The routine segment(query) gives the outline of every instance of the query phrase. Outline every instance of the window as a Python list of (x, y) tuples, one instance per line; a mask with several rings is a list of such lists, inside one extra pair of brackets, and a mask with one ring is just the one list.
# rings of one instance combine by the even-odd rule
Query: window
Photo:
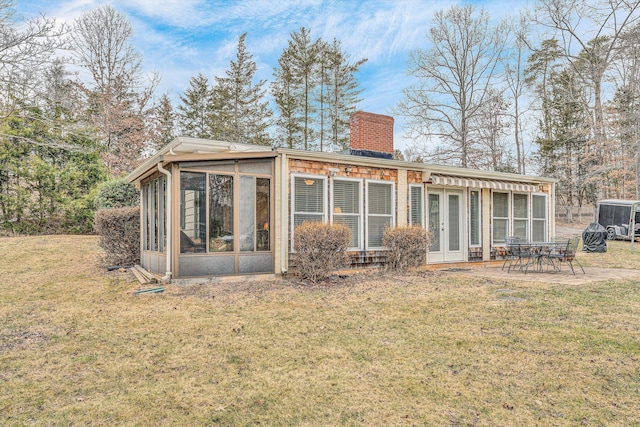
[(383, 234), (386, 228), (393, 226), (394, 198), (393, 183), (369, 182), (367, 186), (367, 248), (382, 248)]
[(270, 216), (269, 212), (270, 204), (270, 178), (258, 178), (251, 176), (240, 176), (240, 210), (239, 214), (240, 220), (240, 251), (246, 252), (261, 251), (269, 251), (270, 247), (269, 235), (270, 223)]
[(505, 244), (509, 231), (509, 193), (503, 193), (493, 192), (493, 244)]
[(513, 194), (513, 236), (528, 240), (528, 236), (529, 224), (528, 220), (529, 216), (528, 201), (528, 194)]
[(410, 225), (416, 225), (423, 226), (423, 205), (424, 207), (423, 198), (423, 186), (413, 185), (410, 188), (410, 210), (409, 221)]
[(431, 241), (429, 249), (430, 252), (438, 252), (441, 250), (440, 237), (440, 229), (441, 225), (440, 212), (440, 195), (431, 193), (428, 196), (428, 213), (429, 229), (431, 236)]
[(332, 213), (333, 223), (338, 224), (343, 224), (351, 230), (351, 237), (350, 248), (361, 248), (361, 225), (362, 221), (360, 196), (361, 192), (361, 182), (350, 180), (332, 180)]
[(470, 220), (470, 246), (481, 246), (481, 218), (480, 195), (480, 190), (471, 190), (469, 194)]
[(534, 195), (532, 197), (532, 241), (537, 242), (542, 241), (546, 241), (547, 219), (546, 195)]
[(161, 196), (162, 204), (161, 206), (162, 212), (161, 216), (162, 218), (160, 222), (161, 229), (160, 236), (161, 234), (160, 243), (160, 251), (164, 253), (165, 252), (167, 237), (167, 214), (166, 216), (167, 208), (167, 179), (164, 175), (160, 178), (161, 184)]
[(206, 174), (195, 172), (181, 172), (180, 177), (180, 253), (201, 253), (206, 251)]
[(151, 187), (149, 183), (145, 183), (142, 187), (143, 207), (143, 213), (144, 247), (143, 245), (145, 251), (151, 251), (151, 232), (150, 227), (151, 223), (150, 218), (151, 217), (150, 190)]
[[(204, 168), (207, 172), (185, 171), (180, 172), (180, 252), (184, 254), (207, 252), (227, 256), (234, 253), (267, 252), (271, 251), (271, 198), (271, 178), (249, 175), (253, 172), (258, 173), (271, 170), (271, 163), (264, 162), (253, 164), (238, 162), (233, 167), (227, 162), (209, 162), (205, 165), (199, 164), (194, 166)], [(246, 172), (238, 171), (245, 166)]]
[(234, 249), (234, 231), (233, 192), (234, 194), (233, 176), (209, 174), (209, 192), (210, 196), (209, 207), (209, 250), (212, 252), (232, 252)]
[(163, 252), (166, 245), (166, 219), (165, 215), (166, 207), (166, 180), (164, 176), (159, 176), (142, 185), (143, 211), (143, 246), (145, 251), (159, 252)]
[(256, 251), (270, 251), (270, 236), (269, 232), (270, 228), (270, 178), (256, 178), (256, 223), (257, 227), (256, 238)]
[(293, 209), (293, 224), (294, 228), (305, 221), (313, 221), (322, 222), (326, 220), (325, 207), (325, 178), (294, 176), (293, 194), (292, 197), (294, 206)]

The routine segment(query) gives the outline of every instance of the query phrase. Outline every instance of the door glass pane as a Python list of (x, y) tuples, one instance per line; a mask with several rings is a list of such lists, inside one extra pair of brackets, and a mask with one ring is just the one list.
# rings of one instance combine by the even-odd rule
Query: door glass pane
[(240, 176), (240, 210), (239, 215), (240, 237), (240, 251), (254, 251), (255, 221), (255, 178), (250, 176)]
[(429, 250), (435, 252), (439, 252), (440, 250), (440, 198), (438, 194), (429, 194), (428, 197), (429, 225), (429, 229), (431, 236), (431, 242)]
[(256, 178), (256, 211), (257, 233), (257, 242), (256, 251), (270, 251), (270, 239), (269, 230), (271, 229), (270, 222), (270, 179), (266, 178)]
[(201, 253), (206, 251), (206, 177), (204, 173), (188, 172), (182, 172), (180, 175), (180, 243), (181, 253)]
[(210, 251), (215, 252), (226, 252), (233, 251), (234, 246), (233, 225), (233, 177), (226, 175), (217, 175), (211, 174), (209, 177), (210, 201)]
[(448, 234), (449, 242), (449, 251), (460, 251), (460, 195), (451, 195), (451, 193), (448, 197), (448, 202), (449, 204), (448, 208), (449, 236)]

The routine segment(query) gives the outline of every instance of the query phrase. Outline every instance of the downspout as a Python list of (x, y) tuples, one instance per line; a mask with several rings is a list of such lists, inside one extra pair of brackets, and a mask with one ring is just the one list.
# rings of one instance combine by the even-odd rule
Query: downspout
[(166, 245), (166, 270), (165, 275), (160, 279), (164, 282), (170, 281), (172, 276), (171, 267), (172, 242), (171, 235), (172, 237), (171, 226), (172, 221), (171, 210), (172, 205), (171, 196), (171, 187), (172, 189), (171, 181), (172, 173), (162, 167), (162, 161), (157, 166), (158, 170), (167, 177), (166, 194), (167, 201), (166, 205), (167, 207), (165, 212), (166, 226), (166, 230), (165, 230), (167, 238)]
[(287, 158), (285, 153), (282, 153), (281, 162), (281, 236), (281, 243), (280, 247), (281, 259), (281, 274), (287, 274), (288, 244), (288, 225), (287, 221), (288, 217), (287, 200), (288, 200), (287, 187), (287, 169), (288, 171), (287, 162)]

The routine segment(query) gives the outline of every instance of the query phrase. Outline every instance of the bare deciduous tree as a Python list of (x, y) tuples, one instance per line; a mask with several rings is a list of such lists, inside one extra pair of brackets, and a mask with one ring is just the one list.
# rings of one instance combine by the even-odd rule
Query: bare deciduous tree
[(135, 167), (150, 140), (145, 123), (145, 115), (149, 113), (148, 106), (158, 82), (157, 75), (151, 76), (145, 87), (140, 68), (142, 59), (131, 44), (132, 28), (127, 18), (110, 6), (102, 6), (85, 13), (76, 20), (72, 34), (72, 48), (80, 66), (89, 71), (92, 79), (91, 85), (85, 90), (89, 107), (89, 121), (97, 128), (105, 149), (104, 159), (112, 174), (117, 175), (130, 170)]
[(51, 58), (55, 51), (62, 46), (63, 42), (61, 37), (66, 30), (64, 26), (58, 26), (55, 21), (44, 16), (26, 21), (16, 19), (13, 0), (0, 0), (0, 101), (2, 105), (0, 111), (3, 117), (7, 116), (14, 107), (9, 95), (32, 96), (37, 84), (38, 80), (33, 77), (35, 73), (43, 70), (46, 65), (50, 63)]
[(624, 30), (638, 21), (640, 2), (636, 0), (539, 0), (537, 4), (538, 22), (552, 30), (560, 39), (564, 57), (577, 74), (590, 86), (593, 95), (592, 114), (592, 148), (595, 164), (591, 165), (594, 187), (591, 192), (593, 202), (602, 196), (602, 188), (597, 178), (601, 171), (602, 163), (597, 161), (598, 156), (594, 154), (603, 148), (606, 138), (603, 99), (603, 84)]
[(432, 47), (426, 50), (419, 49), (411, 53), (409, 61), (409, 74), (419, 79), (417, 84), (404, 90), (404, 98), (397, 108), (398, 112), (406, 117), (410, 137), (444, 144), (439, 147), (440, 161), (449, 155), (462, 167), (470, 166), (473, 151), (472, 126), (486, 97), (487, 91), (495, 81), (499, 62), (506, 40), (506, 24), (490, 27), (489, 14), (483, 9), (467, 5), (462, 7), (456, 6), (436, 13), (427, 37)]
[(525, 67), (527, 55), (530, 51), (528, 37), (529, 29), (528, 18), (525, 13), (521, 13), (518, 21), (513, 24), (510, 33), (512, 35), (509, 52), (503, 57), (506, 89), (512, 100), (512, 111), (510, 115), (513, 125), (512, 129), (516, 153), (517, 173), (526, 174), (526, 156), (523, 132), (528, 111), (524, 105), (525, 77)]

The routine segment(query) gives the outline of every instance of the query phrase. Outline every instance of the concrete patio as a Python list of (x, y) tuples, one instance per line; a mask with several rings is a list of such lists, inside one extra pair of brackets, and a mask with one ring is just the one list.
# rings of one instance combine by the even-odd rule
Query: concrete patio
[(476, 266), (469, 268), (454, 268), (442, 270), (454, 274), (477, 277), (520, 281), (535, 282), (554, 283), (572, 285), (581, 285), (601, 281), (624, 279), (636, 280), (640, 281), (640, 271), (631, 269), (597, 268), (599, 267), (584, 267), (585, 275), (575, 263), (574, 266), (576, 273), (575, 276), (568, 265), (563, 265), (560, 272), (540, 272), (530, 271), (526, 274), (518, 269), (513, 269), (509, 272), (500, 265), (493, 263), (491, 265), (481, 266)]

